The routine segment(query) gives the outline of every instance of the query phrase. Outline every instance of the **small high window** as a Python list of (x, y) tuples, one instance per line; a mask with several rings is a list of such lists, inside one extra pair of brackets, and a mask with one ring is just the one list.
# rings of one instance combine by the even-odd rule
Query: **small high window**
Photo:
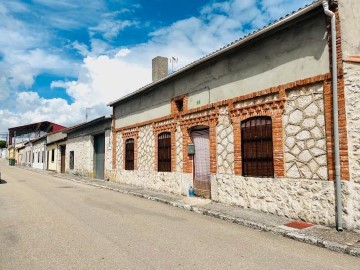
[(125, 142), (125, 170), (134, 170), (134, 139), (127, 139)]
[(172, 114), (176, 114), (187, 110), (187, 103), (188, 97), (185, 95), (181, 95), (183, 96), (179, 96), (172, 99), (171, 104), (171, 112)]
[(272, 128), (272, 122), (271, 117), (256, 117), (245, 120), (241, 124), (241, 135), (242, 157), (242, 166), (243, 176), (270, 177), (274, 177), (273, 151)]
[(182, 99), (178, 99), (180, 100), (175, 100), (175, 104), (178, 112), (182, 112), (184, 108), (184, 100)]
[(52, 163), (54, 163), (55, 157), (55, 149), (52, 149), (51, 160)]
[(171, 172), (171, 133), (169, 132), (164, 132), (158, 135), (158, 171), (161, 172)]

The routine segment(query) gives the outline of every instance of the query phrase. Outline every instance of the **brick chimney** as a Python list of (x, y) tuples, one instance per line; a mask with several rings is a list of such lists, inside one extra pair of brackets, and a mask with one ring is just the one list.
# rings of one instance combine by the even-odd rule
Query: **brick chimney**
[(168, 74), (168, 58), (159, 56), (158, 56), (153, 59), (152, 60), (152, 81), (154, 82), (159, 80), (167, 76)]

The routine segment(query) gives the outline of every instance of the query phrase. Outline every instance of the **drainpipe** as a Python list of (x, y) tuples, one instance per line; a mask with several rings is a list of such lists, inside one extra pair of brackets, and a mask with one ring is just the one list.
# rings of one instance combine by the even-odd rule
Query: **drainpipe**
[(333, 122), (334, 144), (335, 168), (335, 182), (336, 216), (336, 225), (338, 231), (343, 231), (342, 222), (342, 218), (341, 187), (340, 170), (339, 139), (339, 134), (338, 111), (338, 98), (337, 75), (337, 65), (336, 36), (336, 27), (335, 14), (329, 10), (329, 4), (327, 0), (324, 0), (322, 3), (325, 14), (331, 18), (331, 40), (332, 48), (331, 52), (332, 56), (332, 81), (333, 103)]

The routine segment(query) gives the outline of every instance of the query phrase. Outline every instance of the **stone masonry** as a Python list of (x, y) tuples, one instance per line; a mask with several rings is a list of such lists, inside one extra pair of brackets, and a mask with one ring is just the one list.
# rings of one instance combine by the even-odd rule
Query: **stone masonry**
[(116, 133), (117, 138), (116, 151), (116, 163), (118, 168), (122, 168), (122, 167), (124, 163), (124, 144), (122, 136), (122, 133), (118, 132), (119, 133)]
[[(93, 166), (94, 160), (94, 150), (93, 141), (92, 137), (88, 135), (88, 136), (72, 138), (67, 141), (66, 154), (66, 172), (78, 175), (90, 177), (94, 176)], [(74, 150), (74, 170), (70, 170), (69, 166), (70, 158), (70, 152)]]
[(309, 87), (303, 87), (292, 90), (287, 93), (287, 98), (284, 117), (284, 131), (285, 145), (284, 149), (285, 153), (285, 165), (287, 177), (292, 178), (328, 180), (327, 169), (326, 147), (325, 126), (323, 92), (322, 85), (317, 84)]
[(155, 145), (155, 139), (153, 129), (151, 125), (147, 125), (139, 128), (138, 155), (138, 169), (141, 170), (148, 171), (152, 171), (154, 170), (154, 166), (155, 160), (154, 161)]
[(182, 150), (183, 142), (183, 137), (180, 125), (177, 125), (176, 130), (176, 172), (182, 172), (183, 168), (183, 148)]
[(348, 210), (352, 216), (347, 222), (350, 224), (358, 224), (360, 217), (360, 63), (344, 63), (345, 87), (345, 98), (347, 117), (348, 140), (349, 144), (349, 163), (350, 181), (348, 195), (351, 199), (351, 205)]
[(227, 107), (220, 108), (219, 119), (217, 127), (217, 140), (216, 138), (217, 146), (217, 159), (218, 173), (222, 173), (233, 174), (234, 172), (234, 139), (233, 126), (231, 120), (227, 111)]

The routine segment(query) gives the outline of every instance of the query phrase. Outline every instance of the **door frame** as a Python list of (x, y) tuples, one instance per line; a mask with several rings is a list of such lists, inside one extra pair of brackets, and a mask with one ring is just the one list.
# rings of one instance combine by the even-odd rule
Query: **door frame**
[(207, 181), (203, 181), (197, 180), (195, 179), (196, 161), (195, 163), (196, 149), (195, 151), (195, 155), (192, 156), (192, 160), (193, 178), (193, 188), (194, 186), (196, 196), (202, 197), (207, 199), (211, 199), (211, 157), (210, 136), (210, 127), (206, 126), (193, 126), (189, 131), (191, 139), (196, 147), (195, 143), (193, 139), (193, 132), (207, 130), (208, 147), (209, 163), (209, 178)]
[(60, 145), (60, 173), (65, 173), (66, 157), (66, 145)]

